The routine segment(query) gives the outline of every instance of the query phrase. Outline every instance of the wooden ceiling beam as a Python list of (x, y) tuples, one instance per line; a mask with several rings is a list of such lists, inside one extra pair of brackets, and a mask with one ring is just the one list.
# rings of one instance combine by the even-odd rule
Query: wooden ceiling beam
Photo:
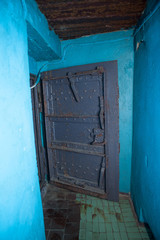
[[(136, 25), (137, 21), (145, 7), (146, 0), (77, 0), (71, 1), (73, 0), (37, 0), (39, 7), (42, 12), (46, 17), (48, 21), (50, 28), (55, 30), (56, 34), (58, 34), (61, 39), (70, 39), (72, 36), (79, 37), (91, 34), (94, 32), (99, 33), (131, 28)], [(76, 34), (78, 30), (78, 35)]]

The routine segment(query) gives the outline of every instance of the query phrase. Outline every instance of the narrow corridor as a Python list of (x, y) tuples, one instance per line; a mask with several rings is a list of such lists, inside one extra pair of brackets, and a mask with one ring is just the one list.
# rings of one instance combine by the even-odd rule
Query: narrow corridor
[(72, 192), (65, 189), (58, 188), (50, 184), (47, 189), (47, 192), (43, 200), (44, 219), (45, 223), (46, 235), (46, 239), (49, 240), (94, 240), (140, 240), (154, 239), (152, 234), (149, 229), (144, 226), (138, 223), (131, 205), (130, 199), (126, 196), (121, 195), (119, 203), (117, 203), (82, 194)]

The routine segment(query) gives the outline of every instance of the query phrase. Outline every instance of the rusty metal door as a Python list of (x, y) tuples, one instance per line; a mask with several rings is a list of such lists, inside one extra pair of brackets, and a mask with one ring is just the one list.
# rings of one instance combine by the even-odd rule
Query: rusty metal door
[[(94, 64), (46, 72), (42, 74), (43, 85), (45, 117), (47, 144), (49, 163), (50, 179), (56, 182), (74, 187), (81, 191), (82, 189), (94, 194), (114, 200), (118, 200), (118, 171), (117, 156), (113, 153), (115, 159), (109, 165), (109, 151), (111, 151), (109, 142), (113, 142), (116, 153), (118, 148), (117, 141), (117, 126), (118, 116), (115, 111), (115, 103), (118, 107), (117, 100), (118, 96), (117, 74), (117, 62), (110, 62), (110, 64), (105, 63), (99, 64)], [(112, 135), (116, 131), (116, 135), (109, 139), (110, 128), (114, 128)], [(107, 79), (112, 72), (112, 76), (109, 81), (113, 79), (114, 84), (108, 84)], [(115, 112), (111, 114), (117, 119), (110, 119), (110, 107)], [(114, 96), (114, 101), (112, 101), (113, 96), (108, 103), (108, 93)], [(109, 122), (110, 120), (117, 123), (114, 127)], [(113, 85), (115, 85), (115, 89), (112, 89)], [(114, 185), (112, 189), (109, 188)]]

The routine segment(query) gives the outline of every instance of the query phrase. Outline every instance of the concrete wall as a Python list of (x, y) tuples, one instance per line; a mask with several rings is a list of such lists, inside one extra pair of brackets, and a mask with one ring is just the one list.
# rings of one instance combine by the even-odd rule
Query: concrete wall
[[(100, 62), (105, 61), (118, 60), (118, 65), (119, 97), (119, 123), (120, 135), (119, 139), (120, 143), (120, 156), (119, 160), (120, 168), (120, 191), (129, 193), (130, 189), (130, 179), (131, 165), (132, 143), (132, 93), (133, 71), (133, 44), (132, 31), (121, 31), (112, 33), (102, 34), (79, 38), (74, 40), (62, 41), (62, 59), (57, 61), (50, 62), (45, 68), (44, 70), (58, 69), (78, 65)], [(40, 62), (38, 65), (38, 69), (44, 63)]]
[(29, 77), (28, 55), (27, 40), (27, 30), (21, 3), (20, 0), (13, 1), (1, 0), (0, 15), (0, 86), (0, 107), (1, 111), (0, 116), (0, 196), (0, 240), (14, 239), (16, 240), (29, 239), (38, 240), (45, 239), (42, 208), (39, 185), (38, 180), (36, 160), (34, 142), (31, 100)]
[[(135, 38), (135, 57), (134, 80), (134, 96), (133, 109), (134, 113), (133, 122), (133, 152), (132, 175), (132, 196), (137, 213), (141, 221), (147, 222), (151, 228), (157, 240), (160, 240), (160, 125), (159, 127), (160, 121), (160, 8), (154, 14), (144, 25), (140, 31), (137, 34)], [(144, 42), (140, 44), (138, 49), (136, 51), (137, 42), (139, 42), (144, 39)], [(150, 2), (153, 7), (153, 1), (150, 1), (148, 7), (150, 7)], [(147, 8), (148, 13), (151, 9)]]

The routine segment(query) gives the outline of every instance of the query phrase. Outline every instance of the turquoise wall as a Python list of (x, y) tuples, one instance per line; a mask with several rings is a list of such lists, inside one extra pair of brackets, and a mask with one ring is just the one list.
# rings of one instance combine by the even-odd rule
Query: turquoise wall
[(29, 56), (29, 71), (32, 75), (33, 74), (37, 75), (37, 63), (34, 58), (33, 58)]
[(39, 187), (36, 160), (34, 142), (31, 100), (29, 77), (28, 57), (27, 38), (26, 24), (24, 20), (24, 14), (22, 10), (21, 0), (11, 1), (1, 0), (0, 13), (0, 99), (0, 107), (1, 111), (0, 116), (0, 192), (0, 239), (3, 240), (16, 240), (29, 239), (38, 240), (45, 239), (44, 230), (42, 207)]
[[(132, 184), (131, 190), (132, 196), (137, 213), (141, 221), (147, 222), (151, 228), (157, 240), (160, 240), (160, 125), (160, 52), (160, 9), (155, 12), (155, 13), (144, 25), (140, 31), (137, 34), (135, 38), (135, 57), (134, 80), (133, 112), (134, 110), (133, 119), (133, 152), (132, 175)], [(139, 42), (143, 39), (144, 41), (136, 51), (137, 42)], [(153, 5), (153, 1), (148, 2)], [(151, 12), (148, 8), (146, 12)]]
[[(118, 70), (119, 92), (119, 126), (120, 156), (119, 160), (120, 168), (120, 192), (130, 192), (130, 179), (131, 165), (132, 143), (132, 92), (133, 70), (133, 44), (132, 31), (122, 31), (118, 32), (104, 34), (100, 34), (81, 38), (73, 40), (62, 41), (62, 59), (57, 61), (50, 62), (46, 68), (45, 66), (45, 70), (49, 70), (63, 68), (73, 66), (113, 60), (118, 60)], [(43, 63), (38, 63), (38, 69), (42, 64)]]

